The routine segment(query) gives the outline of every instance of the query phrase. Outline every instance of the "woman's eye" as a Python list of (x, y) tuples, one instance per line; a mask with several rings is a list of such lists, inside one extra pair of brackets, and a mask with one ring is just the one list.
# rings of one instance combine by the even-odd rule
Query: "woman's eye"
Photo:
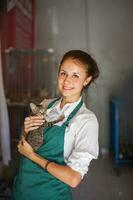
[(67, 74), (64, 72), (60, 72), (61, 77), (62, 76), (65, 76)]
[(72, 77), (74, 78), (78, 78), (80, 77), (76, 74), (73, 74)]

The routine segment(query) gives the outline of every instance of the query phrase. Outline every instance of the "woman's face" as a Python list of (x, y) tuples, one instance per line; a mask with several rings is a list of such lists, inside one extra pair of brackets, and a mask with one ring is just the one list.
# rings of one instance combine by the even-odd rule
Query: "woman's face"
[(79, 62), (75, 59), (70, 58), (66, 60), (65, 60), (60, 67), (60, 70), (58, 76), (58, 86), (60, 93), (61, 91), (62, 96), (66, 98), (71, 101), (75, 101), (78, 100), (81, 94), (81, 92), (84, 86), (85, 86), (90, 82), (92, 77), (90, 76), (88, 77), (87, 75), (85, 66), (83, 66), (83, 64)]

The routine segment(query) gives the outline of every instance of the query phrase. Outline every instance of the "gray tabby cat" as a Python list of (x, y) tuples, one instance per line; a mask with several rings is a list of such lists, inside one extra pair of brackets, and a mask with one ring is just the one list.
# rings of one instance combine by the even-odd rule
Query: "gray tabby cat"
[(48, 101), (46, 100), (44, 100), (41, 104), (37, 105), (33, 104), (35, 103), (30, 103), (30, 107), (32, 112), (31, 111), (31, 116), (39, 115), (43, 115), (45, 120), (45, 122), (37, 129), (30, 131), (28, 134), (24, 133), (23, 134), (23, 135), (28, 143), (32, 146), (35, 151), (42, 145), (44, 141), (43, 140), (43, 131), (44, 127), (48, 127), (52, 126), (56, 123), (63, 120), (64, 119), (64, 115), (59, 116), (59, 118), (53, 121), (50, 121), (50, 120), (46, 114), (47, 109), (48, 105)]

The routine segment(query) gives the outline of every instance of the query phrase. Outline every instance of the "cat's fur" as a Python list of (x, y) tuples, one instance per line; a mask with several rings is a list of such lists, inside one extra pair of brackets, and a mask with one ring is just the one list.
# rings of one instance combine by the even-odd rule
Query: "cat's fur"
[(64, 119), (64, 115), (59, 116), (59, 118), (53, 121), (50, 121), (46, 115), (46, 113), (48, 105), (48, 101), (46, 100), (44, 100), (41, 104), (37, 105), (36, 105), (32, 103), (30, 103), (30, 107), (32, 112), (31, 111), (31, 116), (39, 115), (43, 115), (45, 120), (45, 121), (39, 128), (29, 132), (30, 133), (23, 133), (23, 135), (28, 143), (32, 146), (34, 150), (36, 150), (42, 145), (44, 141), (43, 140), (43, 131), (44, 127), (51, 126), (52, 126), (56, 123), (63, 120)]

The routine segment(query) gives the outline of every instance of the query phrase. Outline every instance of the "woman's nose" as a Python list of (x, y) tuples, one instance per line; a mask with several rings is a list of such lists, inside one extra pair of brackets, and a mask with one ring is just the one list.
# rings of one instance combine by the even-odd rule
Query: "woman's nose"
[(64, 82), (71, 82), (71, 78), (68, 74), (65, 78)]

